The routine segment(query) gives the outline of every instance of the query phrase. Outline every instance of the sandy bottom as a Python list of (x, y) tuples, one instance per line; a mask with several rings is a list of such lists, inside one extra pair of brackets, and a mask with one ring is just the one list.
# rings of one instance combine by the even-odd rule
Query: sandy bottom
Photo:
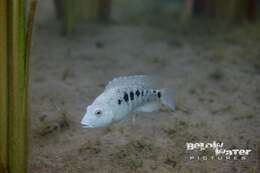
[[(82, 26), (72, 35), (68, 37), (61, 37), (60, 32), (60, 26), (50, 9), (44, 6), (40, 8), (35, 30), (31, 60), (30, 88), (31, 108), (30, 153), (30, 173), (129, 173), (136, 172), (140, 173), (207, 172), (221, 173), (226, 172), (259, 172), (260, 142), (260, 105), (260, 41), (259, 26), (245, 26), (218, 32), (206, 27), (199, 29), (174, 30), (142, 25), (127, 25), (122, 24), (100, 25), (94, 24)], [(160, 76), (166, 85), (174, 85), (176, 92), (177, 111), (173, 113), (164, 108), (158, 113), (139, 113), (134, 125), (131, 120), (100, 129), (81, 129), (79, 122), (85, 112), (85, 107), (92, 102), (94, 98), (102, 92), (107, 82), (117, 76), (131, 75), (132, 74), (155, 74)], [(223, 142), (226, 148), (252, 149), (252, 153), (244, 160), (208, 159), (207, 161), (200, 159), (190, 160), (189, 155), (210, 156), (215, 154), (209, 150), (202, 152), (186, 152), (186, 142), (211, 142), (213, 141)]]

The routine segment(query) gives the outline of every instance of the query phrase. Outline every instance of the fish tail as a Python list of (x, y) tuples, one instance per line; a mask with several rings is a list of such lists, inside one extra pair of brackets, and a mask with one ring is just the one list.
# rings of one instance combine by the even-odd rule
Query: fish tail
[(165, 88), (161, 90), (162, 92), (161, 102), (165, 105), (169, 107), (172, 111), (175, 111), (176, 107), (174, 98), (175, 96), (174, 90), (172, 89)]

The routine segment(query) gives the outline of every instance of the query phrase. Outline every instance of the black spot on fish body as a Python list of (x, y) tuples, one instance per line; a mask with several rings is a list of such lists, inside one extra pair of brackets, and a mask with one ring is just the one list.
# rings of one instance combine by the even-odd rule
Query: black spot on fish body
[(126, 103), (127, 101), (128, 103), (129, 98), (127, 93), (125, 91), (124, 96), (125, 97), (123, 97)]
[(158, 98), (161, 98), (161, 93), (160, 90), (157, 94)]
[(139, 97), (140, 93), (140, 91), (138, 89), (136, 92), (137, 97)]
[(144, 91), (142, 90), (141, 92), (141, 96), (144, 96)]
[(153, 90), (154, 95), (156, 92), (156, 90)]
[(119, 106), (122, 102), (122, 100), (120, 98), (118, 101)]
[(130, 93), (130, 99), (133, 100), (134, 100), (134, 94), (132, 90)]

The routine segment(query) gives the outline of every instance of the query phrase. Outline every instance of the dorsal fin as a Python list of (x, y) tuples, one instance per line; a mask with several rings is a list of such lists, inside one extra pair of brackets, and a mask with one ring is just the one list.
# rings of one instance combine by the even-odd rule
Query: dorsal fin
[(117, 87), (128, 87), (135, 86), (147, 88), (158, 88), (158, 87), (157, 83), (155, 79), (149, 76), (143, 75), (135, 75), (131, 76), (119, 77), (115, 78), (109, 82), (105, 88), (105, 90), (106, 90)]

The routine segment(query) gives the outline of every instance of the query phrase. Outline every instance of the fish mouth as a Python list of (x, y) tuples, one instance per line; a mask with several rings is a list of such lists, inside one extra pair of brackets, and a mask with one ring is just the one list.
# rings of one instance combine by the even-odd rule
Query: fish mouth
[(81, 125), (82, 128), (94, 128), (92, 126), (88, 125)]
[(81, 123), (81, 127), (84, 128), (93, 128), (93, 126), (89, 124), (85, 124)]

